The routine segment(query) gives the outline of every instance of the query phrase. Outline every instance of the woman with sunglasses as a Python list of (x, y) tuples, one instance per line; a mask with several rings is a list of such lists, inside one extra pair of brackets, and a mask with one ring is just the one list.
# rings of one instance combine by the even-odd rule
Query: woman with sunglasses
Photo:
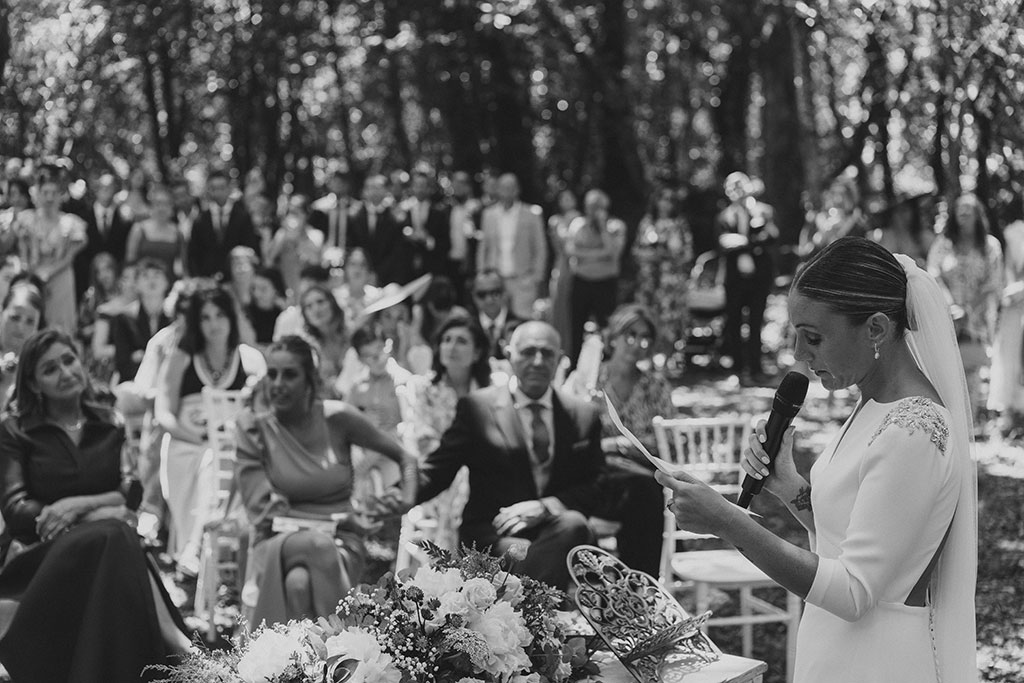
[(640, 453), (616, 428), (607, 414), (604, 404), (606, 395), (615, 407), (624, 425), (640, 439), (652, 453), (657, 451), (652, 419), (656, 416), (671, 416), (676, 412), (671, 399), (671, 387), (661, 373), (653, 372), (650, 359), (656, 339), (654, 318), (650, 310), (639, 304), (626, 304), (616, 309), (610, 317), (605, 337), (605, 359), (589, 378), (581, 367), (570, 375), (564, 388), (579, 397), (589, 398), (599, 404), (602, 412), (602, 445), (609, 467), (603, 482), (609, 507), (601, 516), (623, 523), (617, 539), (620, 556), (627, 565), (657, 576), (661, 539), (663, 499), (661, 490)]

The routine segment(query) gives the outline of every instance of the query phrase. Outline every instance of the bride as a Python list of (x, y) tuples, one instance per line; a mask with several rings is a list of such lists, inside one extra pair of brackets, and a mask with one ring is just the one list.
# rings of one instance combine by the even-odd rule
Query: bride
[(765, 481), (765, 489), (781, 499), (810, 533), (810, 552), (780, 539), (702, 483), (684, 473), (656, 476), (674, 494), (670, 506), (680, 527), (694, 532), (715, 534), (733, 545), (779, 584), (807, 600), (798, 636), (795, 681), (936, 683), (976, 681), (974, 590), (977, 564), (977, 476), (970, 452), (971, 414), (964, 375), (947, 303), (938, 284), (907, 257), (895, 257), (881, 246), (862, 238), (843, 237), (821, 251), (796, 275), (789, 298), (790, 319), (797, 333), (796, 354), (830, 390), (857, 385), (862, 398), (840, 433), (813, 464), (808, 483), (798, 474), (792, 460), (793, 430), (787, 431), (770, 477), (761, 422), (743, 455), (746, 474)]

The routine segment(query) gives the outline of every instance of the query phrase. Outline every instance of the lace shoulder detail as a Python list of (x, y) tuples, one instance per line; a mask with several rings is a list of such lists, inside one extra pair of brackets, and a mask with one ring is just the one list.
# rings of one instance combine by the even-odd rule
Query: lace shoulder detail
[(891, 424), (900, 427), (912, 434), (920, 429), (929, 434), (931, 442), (945, 455), (949, 433), (949, 429), (945, 419), (934, 402), (922, 396), (917, 396), (901, 400), (887, 414), (869, 442), (869, 447)]

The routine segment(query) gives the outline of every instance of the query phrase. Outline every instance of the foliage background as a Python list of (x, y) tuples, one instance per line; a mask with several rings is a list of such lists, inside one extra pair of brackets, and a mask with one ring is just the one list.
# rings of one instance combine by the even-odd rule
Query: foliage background
[(697, 210), (731, 170), (745, 170), (764, 179), (766, 199), (776, 207), (784, 237), (794, 241), (808, 209), (834, 176), (852, 167), (869, 206), (880, 211), (907, 197), (933, 192), (940, 198), (975, 188), (987, 203), (997, 226), (1010, 192), (1019, 192), (1024, 159), (1024, 11), (1020, 0), (499, 0), (179, 0), (132, 2), (115, 0), (0, 0), (0, 156), (67, 155), (89, 174), (110, 168), (123, 175), (139, 163), (160, 176), (210, 164), (231, 165), (241, 177), (253, 166), (263, 169), (272, 190), (310, 192), (328, 167), (339, 162), (356, 176), (426, 163), (435, 168), (512, 171), (520, 175), (527, 198), (548, 203), (559, 187), (608, 189), (618, 212), (633, 225), (654, 186), (687, 187)]

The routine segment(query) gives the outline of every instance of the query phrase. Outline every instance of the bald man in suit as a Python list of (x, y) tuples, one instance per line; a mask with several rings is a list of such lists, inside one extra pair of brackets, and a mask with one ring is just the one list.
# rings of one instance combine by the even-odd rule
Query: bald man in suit
[(477, 390), (459, 401), (453, 423), (445, 433), (438, 448), (428, 456), (420, 472), (419, 501), (428, 500), (447, 489), (462, 466), (469, 469), (470, 492), (460, 531), (460, 541), (500, 554), (515, 544), (528, 546), (526, 555), (515, 570), (565, 590), (570, 582), (565, 560), (569, 550), (576, 545), (595, 542), (587, 518), (600, 504), (598, 479), (604, 468), (598, 411), (592, 404), (569, 397), (552, 388), (552, 381), (562, 352), (558, 334), (548, 323), (529, 321), (516, 328), (509, 343), (509, 358), (514, 375), (509, 383)]

